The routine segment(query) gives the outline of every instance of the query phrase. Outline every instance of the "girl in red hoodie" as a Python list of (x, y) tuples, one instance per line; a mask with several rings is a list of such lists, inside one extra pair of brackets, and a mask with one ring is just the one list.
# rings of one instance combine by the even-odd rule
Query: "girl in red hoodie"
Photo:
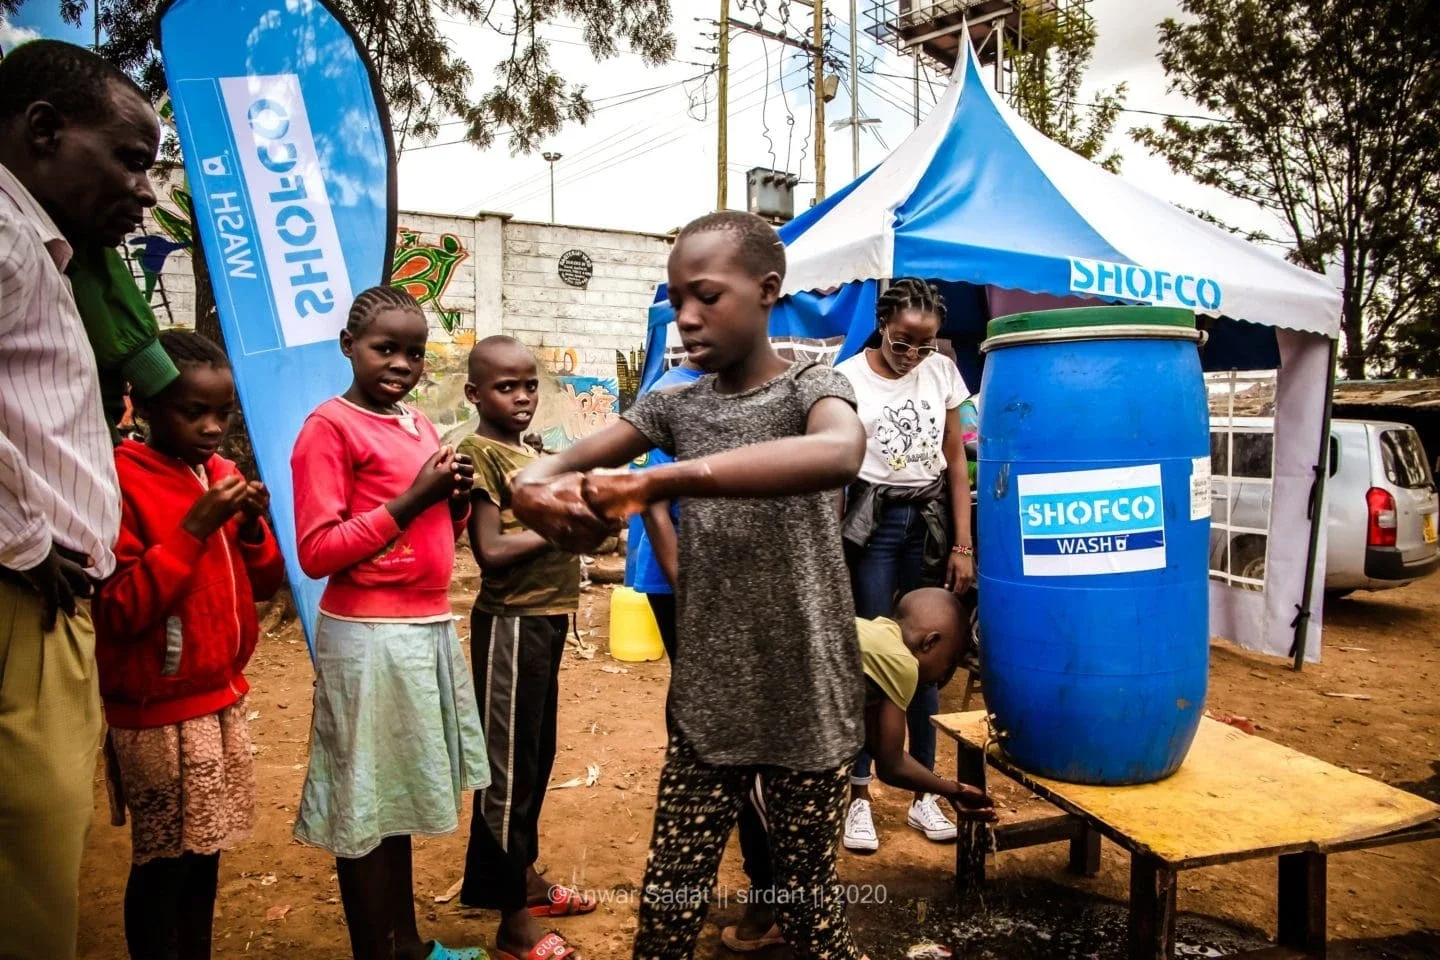
[(106, 748), (114, 821), (123, 825), (127, 808), (132, 820), (132, 865), (123, 906), (126, 937), (131, 958), (209, 958), (219, 852), (250, 834), (255, 821), (255, 778), (245, 711), (245, 668), (258, 640), (255, 600), (269, 599), (283, 582), (283, 563), (278, 547), (263, 518), (269, 497), (262, 483), (246, 481), (233, 463), (216, 454), (237, 405), (234, 382), (225, 353), (212, 343), (190, 332), (166, 331), (158, 341), (180, 370), (178, 380), (136, 410), (148, 425), (146, 443), (126, 439), (115, 451), (123, 504), (115, 574), (101, 586), (93, 602), (100, 686), (109, 730)]

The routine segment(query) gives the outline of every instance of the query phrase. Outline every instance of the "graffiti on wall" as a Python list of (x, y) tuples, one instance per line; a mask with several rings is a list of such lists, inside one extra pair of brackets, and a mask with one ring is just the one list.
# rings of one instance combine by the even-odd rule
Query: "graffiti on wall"
[[(139, 264), (144, 295), (147, 302), (153, 305), (155, 293), (168, 258), (175, 251), (192, 248), (194, 241), (193, 213), (191, 196), (182, 186), (171, 186), (168, 196), (177, 209), (173, 210), (158, 204), (150, 213), (160, 231), (131, 238), (128, 242), (132, 259)], [(170, 323), (174, 323), (174, 317), (166, 317)]]
[(582, 376), (568, 376), (559, 379), (558, 389), (542, 399), (541, 406), (540, 431), (545, 449), (552, 450), (564, 449), (581, 439), (610, 425), (617, 421), (619, 408), (614, 379)]
[(537, 415), (536, 426), (547, 449), (560, 450), (572, 445), (580, 439), (615, 422), (619, 412), (619, 385), (611, 351), (566, 347), (542, 347), (535, 351), (537, 359), (548, 376)]
[(435, 243), (424, 242), (419, 232), (402, 227), (399, 231), (392, 267), (391, 284), (406, 290), (423, 307), (430, 306), (447, 334), (453, 336), (459, 328), (461, 315), (459, 309), (447, 309), (440, 301), (453, 279), (456, 267), (469, 256), (458, 236), (448, 233), (440, 235)]

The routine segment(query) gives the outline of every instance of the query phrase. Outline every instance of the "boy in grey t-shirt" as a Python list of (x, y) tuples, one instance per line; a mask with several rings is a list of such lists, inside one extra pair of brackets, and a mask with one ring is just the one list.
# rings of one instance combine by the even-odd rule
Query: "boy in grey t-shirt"
[[(785, 252), (772, 228), (754, 215), (723, 211), (696, 220), (681, 231), (669, 260), (669, 296), (689, 359), (711, 374), (686, 387), (644, 395), (614, 426), (523, 472), (514, 483), (514, 509), (524, 523), (571, 550), (589, 547), (619, 520), (658, 500), (683, 499), (679, 540), (679, 654), (672, 681), (673, 734), (663, 772), (635, 948), (637, 959), (690, 957), (724, 847), (742, 800), (758, 774), (763, 785), (777, 875), (791, 886), (779, 904), (781, 927), (797, 957), (858, 958), (833, 863), (849, 765), (863, 741), (863, 685), (855, 622), (832, 494), (854, 479), (865, 445), (849, 382), (825, 365), (786, 363), (768, 341), (768, 316), (782, 285)], [(582, 475), (579, 471), (622, 466), (654, 445), (678, 461), (644, 471)]]

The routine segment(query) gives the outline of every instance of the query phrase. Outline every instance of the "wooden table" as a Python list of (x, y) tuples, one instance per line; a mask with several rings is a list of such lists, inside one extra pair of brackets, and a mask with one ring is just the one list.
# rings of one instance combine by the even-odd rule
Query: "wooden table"
[(958, 741), (959, 780), (984, 788), (987, 763), (1065, 812), (1058, 816), (995, 826), (961, 822), (957, 844), (957, 888), (967, 893), (984, 882), (986, 853), (1064, 840), (1070, 844), (1070, 870), (1090, 876), (1099, 870), (1101, 835), (1131, 852), (1129, 951), (1130, 960), (1172, 960), (1175, 951), (1176, 877), (1180, 870), (1268, 857), (1279, 858), (1277, 946), (1248, 956), (1252, 958), (1324, 958), (1326, 938), (1326, 859), (1329, 854), (1440, 837), (1440, 805), (1210, 719), (1204, 719), (1186, 761), (1175, 775), (1158, 783), (1127, 787), (1104, 787), (1069, 784), (1029, 774), (1014, 765), (991, 739), (984, 710), (933, 717), (936, 728)]

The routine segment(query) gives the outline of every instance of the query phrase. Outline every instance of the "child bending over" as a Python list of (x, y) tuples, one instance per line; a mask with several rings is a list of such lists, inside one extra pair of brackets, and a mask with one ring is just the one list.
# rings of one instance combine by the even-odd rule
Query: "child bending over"
[[(711, 374), (689, 386), (643, 396), (613, 426), (522, 472), (514, 487), (516, 514), (533, 529), (570, 548), (590, 546), (616, 523), (653, 502), (681, 498), (677, 594), (680, 654), (673, 667), (671, 710), (674, 726), (661, 783), (634, 952), (637, 958), (689, 958), (704, 917), (721, 854), (745, 793), (759, 775), (769, 804), (775, 864), (796, 893), (780, 909), (780, 922), (797, 957), (857, 958), (833, 863), (849, 764), (863, 742), (862, 670), (833, 494), (856, 477), (866, 443), (850, 385), (827, 365), (785, 362), (767, 338), (768, 315), (783, 285), (784, 250), (771, 226), (749, 213), (721, 212), (695, 220), (680, 232), (668, 262), (668, 292), (689, 359)], [(622, 465), (654, 446), (675, 457), (678, 462), (640, 471), (582, 475), (577, 472)]]
[(147, 441), (124, 440), (115, 451), (123, 505), (115, 571), (95, 596), (96, 657), (108, 731), (106, 753), (113, 821), (119, 826), (131, 814), (132, 864), (124, 900), (124, 925), (129, 955), (136, 960), (164, 957), (197, 960), (209, 957), (219, 855), (250, 834), (255, 824), (255, 773), (246, 718), (244, 670), (259, 638), (255, 601), (270, 598), (283, 581), (283, 558), (263, 518), (269, 497), (262, 483), (246, 481), (234, 464), (216, 453), (236, 409), (235, 385), (228, 360), (221, 348), (191, 332), (165, 331), (157, 341), (180, 373), (158, 396), (136, 405), (147, 427)]
[(540, 395), (536, 359), (520, 342), (508, 337), (491, 337), (476, 344), (469, 355), (466, 395), (480, 415), (476, 433), (460, 442), (459, 451), (473, 461), (475, 472), (469, 528), (470, 543), (483, 577), (471, 616), (471, 653), (475, 688), (485, 694), (481, 716), (494, 779), (489, 787), (477, 793), (460, 899), (464, 905), (501, 911), (496, 947), (500, 958), (561, 958), (572, 952), (562, 936), (546, 930), (536, 917), (562, 917), (594, 911), (596, 902), (562, 886), (549, 887), (533, 868), (538, 855), (538, 823), (556, 751), (559, 672), (570, 619), (578, 608), (579, 560), (523, 527), (512, 511), (511, 479), (540, 456), (521, 439), (532, 423)]
[(395, 288), (380, 285), (355, 297), (339, 347), (352, 364), (354, 381), (343, 395), (324, 402), (306, 419), (291, 457), (300, 566), (310, 577), (327, 577), (314, 639), (316, 675), (310, 761), (295, 826), (295, 836), (334, 855), (353, 956), (359, 960), (474, 960), (484, 954), (477, 948), (450, 950), (418, 936), (412, 887), (411, 834), (440, 835), (456, 830), (464, 791), (486, 787), (489, 773), (472, 682), (452, 621), (449, 593), (456, 536), (468, 515), (472, 465), (444, 445), (427, 417), (402, 402), (423, 374), (427, 323), (415, 299)]
[[(932, 794), (946, 799), (961, 819), (995, 820), (995, 813), (988, 797), (977, 788), (939, 777), (905, 750), (908, 710), (917, 690), (929, 683), (941, 688), (949, 682), (961, 660), (969, 620), (959, 600), (949, 591), (930, 587), (906, 594), (895, 607), (895, 619), (856, 620), (865, 686), (865, 744), (882, 782), (899, 788)], [(737, 952), (752, 952), (783, 942), (783, 934), (775, 923), (776, 895), (767, 844), (758, 844), (759, 857), (746, 856), (744, 867), (752, 887), (741, 923), (725, 928), (720, 938), (726, 947)]]

